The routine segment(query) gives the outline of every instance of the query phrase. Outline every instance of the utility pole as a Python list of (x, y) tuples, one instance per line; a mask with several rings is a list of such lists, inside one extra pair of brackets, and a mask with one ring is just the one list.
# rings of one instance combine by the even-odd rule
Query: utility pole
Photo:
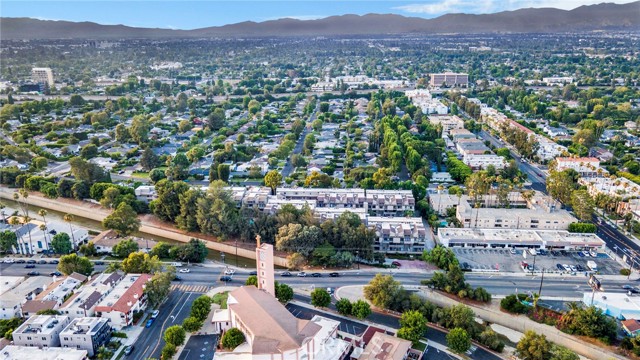
[[(534, 259), (532, 267), (531, 274), (533, 275), (535, 268), (536, 259), (537, 255), (533, 255), (533, 259)], [(526, 249), (525, 251), (527, 251)]]
[(542, 285), (543, 285), (544, 275), (545, 269), (543, 268), (542, 270), (542, 274), (540, 284), (539, 290), (538, 294), (540, 298), (541, 295)]

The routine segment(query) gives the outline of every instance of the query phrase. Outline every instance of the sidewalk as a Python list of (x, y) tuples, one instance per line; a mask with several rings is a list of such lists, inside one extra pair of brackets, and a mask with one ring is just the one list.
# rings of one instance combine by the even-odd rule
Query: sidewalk
[[(608, 349), (596, 346), (571, 335), (562, 332), (554, 327), (538, 323), (522, 315), (513, 315), (501, 311), (498, 301), (494, 300), (487, 306), (482, 306), (465, 304), (475, 312), (476, 316), (485, 321), (493, 324), (497, 324), (518, 332), (523, 333), (529, 330), (533, 330), (538, 333), (546, 335), (549, 341), (559, 344), (589, 359), (600, 360), (617, 359), (621, 360), (626, 358), (617, 354), (610, 353)], [(442, 307), (448, 307), (462, 303), (431, 289), (421, 289), (420, 295), (436, 305)], [(353, 300), (364, 299), (362, 292), (364, 286), (355, 285), (338, 288), (336, 292), (336, 298), (344, 297)]]

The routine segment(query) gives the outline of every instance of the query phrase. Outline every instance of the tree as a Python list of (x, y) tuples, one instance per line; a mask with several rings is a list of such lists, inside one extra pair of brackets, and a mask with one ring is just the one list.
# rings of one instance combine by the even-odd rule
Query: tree
[(331, 187), (333, 182), (333, 178), (326, 174), (316, 171), (314, 171), (305, 178), (304, 187), (321, 188), (327, 188)]
[(402, 315), (400, 319), (400, 328), (398, 331), (397, 336), (406, 340), (408, 340), (415, 344), (424, 336), (427, 329), (427, 322), (423, 314), (415, 310), (405, 311)]
[(200, 240), (192, 238), (189, 243), (178, 246), (175, 246), (171, 248), (169, 257), (173, 258), (177, 260), (182, 261), (193, 263), (199, 263), (203, 262), (206, 258), (208, 251), (204, 242)]
[(129, 130), (124, 124), (118, 124), (115, 128), (115, 138), (118, 143), (124, 144), (128, 142), (131, 137)]
[(383, 275), (379, 273), (364, 287), (364, 295), (366, 299), (370, 301), (376, 306), (383, 309), (388, 309), (393, 304), (394, 300), (401, 289), (401, 286), (399, 282), (394, 280), (391, 275)]
[(472, 330), (475, 323), (475, 316), (473, 310), (467, 306), (463, 304), (460, 304), (453, 306), (448, 309), (449, 318), (449, 322), (448, 327), (453, 328), (458, 327), (466, 330), (470, 332)]
[(286, 303), (293, 299), (293, 290), (289, 285), (281, 283), (276, 282), (275, 284), (275, 288), (276, 298), (282, 303)]
[(589, 193), (585, 190), (574, 190), (571, 195), (571, 203), (574, 211), (579, 219), (583, 221), (587, 221), (591, 220), (593, 214), (595, 209), (595, 203), (593, 199)]
[(308, 257), (316, 247), (322, 244), (322, 232), (320, 228), (316, 226), (303, 226), (300, 224), (292, 224), (294, 223), (279, 227), (276, 237), (276, 248), (281, 251), (296, 252)]
[(122, 270), (127, 273), (147, 273), (149, 274), (158, 272), (162, 268), (159, 260), (156, 256), (150, 257), (149, 254), (141, 252), (134, 252), (129, 254), (127, 258), (122, 261)]
[(425, 250), (423, 254), (423, 260), (432, 264), (442, 269), (449, 269), (450, 264), (458, 265), (458, 261), (455, 255), (451, 249), (441, 246), (437, 246), (430, 250)]
[(102, 225), (107, 228), (115, 230), (118, 235), (123, 236), (127, 236), (137, 231), (140, 226), (140, 222), (134, 209), (128, 204), (123, 202), (118, 205), (116, 210), (114, 211), (103, 220)]
[(457, 353), (464, 353), (470, 348), (471, 344), (471, 339), (468, 333), (464, 329), (460, 328), (454, 328), (447, 334), (446, 338), (448, 347)]
[(85, 159), (90, 159), (96, 157), (98, 154), (98, 149), (96, 145), (91, 143), (86, 145), (82, 148), (80, 152), (80, 156)]
[(154, 184), (160, 181), (161, 180), (166, 178), (166, 175), (164, 170), (157, 168), (155, 168), (149, 172), (149, 178)]
[(322, 288), (315, 288), (311, 293), (311, 304), (316, 307), (318, 307), (325, 308), (329, 306), (331, 302), (331, 296), (327, 291), (326, 289)]
[(183, 345), (186, 337), (186, 331), (179, 325), (175, 325), (168, 328), (165, 332), (163, 337), (166, 342), (175, 346), (179, 346)]
[(589, 149), (594, 146), (597, 140), (594, 131), (590, 129), (583, 129), (578, 131), (573, 135), (572, 140), (574, 143), (579, 144)]
[(580, 358), (576, 353), (562, 346), (553, 344), (551, 350), (551, 359), (549, 360), (579, 360)]
[(196, 299), (192, 304), (190, 316), (202, 321), (206, 320), (211, 308), (212, 300), (210, 296), (202, 295)]
[(147, 146), (143, 152), (140, 158), (140, 164), (143, 168), (144, 170), (149, 171), (157, 167), (160, 163), (158, 156), (154, 153), (150, 146)]
[(117, 205), (118, 198), (119, 198), (121, 194), (119, 189), (118, 188), (114, 186), (115, 187), (110, 187), (103, 191), (103, 195), (101, 199), (100, 200), (100, 204), (104, 207), (111, 209), (115, 206)]
[[(74, 157), (69, 160), (69, 164), (71, 167), (71, 172), (76, 180), (85, 182), (91, 185), (92, 184), (98, 182), (111, 182), (109, 173), (105, 171), (99, 166), (95, 164), (91, 163), (80, 157)], [(75, 196), (75, 190), (74, 192), (74, 198)]]
[(188, 317), (183, 321), (182, 326), (186, 332), (194, 332), (199, 330), (203, 325), (203, 321), (200, 320), (194, 317), (189, 316), (191, 317)]
[(53, 238), (51, 242), (51, 246), (53, 250), (56, 254), (68, 254), (72, 251), (73, 247), (68, 234), (60, 232), (56, 234)]
[(342, 298), (336, 302), (336, 308), (339, 314), (343, 315), (348, 316), (352, 314), (352, 304), (350, 300), (346, 298)]
[(250, 286), (252, 285), (257, 287), (258, 285), (257, 276), (255, 275), (250, 275), (245, 282), (245, 285)]
[(69, 254), (61, 257), (58, 265), (56, 269), (65, 275), (69, 275), (75, 272), (88, 276), (93, 273), (94, 265), (89, 259), (85, 257), (81, 257), (76, 254)]
[(222, 337), (221, 342), (222, 346), (226, 349), (231, 350), (235, 349), (238, 346), (245, 342), (245, 337), (243, 333), (239, 329), (235, 328), (230, 328), (232, 329), (227, 330)]
[(226, 164), (218, 164), (217, 169), (217, 173), (218, 179), (222, 181), (227, 182), (229, 181), (230, 173), (230, 166)]
[(272, 194), (272, 195), (276, 195), (276, 189), (280, 184), (282, 181), (282, 175), (276, 170), (271, 170), (266, 174), (264, 178), (264, 182), (267, 187), (271, 188)]
[(127, 240), (122, 240), (117, 243), (113, 248), (112, 253), (117, 257), (123, 259), (127, 257), (132, 253), (139, 251), (139, 246), (137, 242), (131, 239), (125, 239)]
[(176, 354), (177, 350), (175, 345), (167, 343), (162, 349), (161, 354), (161, 360), (168, 360), (172, 359), (175, 354)]
[(129, 132), (133, 140), (140, 145), (145, 144), (148, 140), (148, 134), (151, 127), (149, 120), (146, 115), (137, 115), (133, 117), (131, 126)]
[(538, 334), (531, 330), (527, 330), (516, 346), (516, 352), (518, 357), (523, 360), (546, 360), (551, 358), (551, 345), (544, 335)]
[(357, 301), (351, 304), (351, 315), (359, 319), (364, 319), (371, 314), (371, 309), (369, 303), (363, 300), (357, 300)]
[(93, 256), (97, 254), (97, 250), (93, 242), (91, 241), (86, 244), (81, 245), (79, 248), (79, 252), (83, 254), (85, 256)]
[(552, 170), (546, 180), (546, 187), (549, 194), (551, 196), (557, 200), (565, 204), (570, 204), (572, 192), (577, 188), (577, 179), (579, 176), (573, 169), (566, 169), (560, 172)]
[(32, 160), (32, 164), (35, 169), (40, 170), (44, 169), (48, 164), (48, 162), (47, 158), (43, 157), (37, 157)]
[(8, 230), (4, 230), (6, 231), (0, 232), (0, 252), (6, 253), (8, 252), (12, 252), (14, 248), (18, 250), (17, 236), (15, 232)]
[[(181, 206), (180, 197), (189, 190), (189, 186), (185, 183), (181, 181), (172, 181), (165, 179), (156, 182), (155, 188), (157, 195), (157, 199), (151, 202), (150, 207), (154, 215), (165, 221), (176, 221), (176, 219), (181, 213)], [(189, 212), (197, 211), (195, 209), (191, 208)]]
[(174, 268), (170, 268), (167, 272), (159, 272), (153, 275), (150, 281), (146, 283), (144, 291), (147, 297), (148, 302), (151, 307), (156, 308), (164, 301), (168, 295), (170, 291), (171, 282), (175, 276), (175, 272)]
[(225, 126), (226, 122), (226, 117), (224, 109), (220, 108), (216, 108), (208, 115), (207, 119), (207, 123), (210, 129), (214, 131), (216, 131), (220, 129)]

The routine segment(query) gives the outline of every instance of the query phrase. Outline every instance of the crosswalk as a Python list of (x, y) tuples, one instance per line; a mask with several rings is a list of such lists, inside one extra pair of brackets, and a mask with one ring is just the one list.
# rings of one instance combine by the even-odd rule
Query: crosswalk
[(172, 285), (171, 286), (171, 290), (177, 290), (185, 292), (203, 293), (207, 293), (209, 291), (214, 288), (214, 286), (204, 285), (194, 285), (178, 284), (174, 284)]

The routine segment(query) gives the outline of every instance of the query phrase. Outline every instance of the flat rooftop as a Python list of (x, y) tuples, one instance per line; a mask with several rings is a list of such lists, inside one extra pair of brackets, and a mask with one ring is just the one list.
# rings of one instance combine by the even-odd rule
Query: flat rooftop
[(87, 350), (80, 350), (69, 348), (52, 347), (44, 349), (40, 349), (33, 347), (9, 345), (0, 351), (0, 360), (21, 360), (25, 359), (34, 360), (82, 360), (87, 359)]
[(595, 234), (586, 234), (572, 233), (562, 230), (511, 229), (489, 229), (467, 228), (438, 228), (438, 237), (456, 242), (498, 242), (519, 243), (523, 245), (538, 245), (542, 244), (557, 245), (571, 245), (595, 247), (600, 247), (604, 245), (604, 241)]

